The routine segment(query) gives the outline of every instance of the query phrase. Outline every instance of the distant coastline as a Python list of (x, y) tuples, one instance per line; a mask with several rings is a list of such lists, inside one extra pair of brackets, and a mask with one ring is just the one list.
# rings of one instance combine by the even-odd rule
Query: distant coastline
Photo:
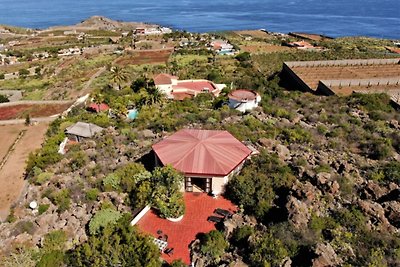
[(328, 3), (315, 0), (302, 1), (294, 0), (283, 3), (279, 1), (262, 0), (256, 1), (233, 0), (229, 1), (216, 0), (204, 3), (192, 0), (177, 0), (172, 3), (165, 0), (138, 0), (134, 2), (127, 0), (110, 1), (102, 0), (93, 1), (83, 0), (78, 2), (61, 0), (54, 4), (47, 0), (31, 2), (3, 0), (0, 4), (0, 9), (6, 11), (7, 16), (0, 16), (0, 24), (12, 25), (36, 29), (42, 29), (62, 25), (72, 25), (94, 15), (99, 15), (121, 21), (140, 21), (158, 24), (180, 30), (184, 30), (192, 32), (208, 32), (265, 28), (269, 31), (286, 33), (291, 32), (310, 32), (334, 37), (353, 36), (361, 36), (400, 40), (400, 15), (393, 10), (400, 10), (400, 3), (396, 0), (382, 0), (377, 5), (375, 1), (356, 0), (345, 2), (337, 0), (332, 0)]

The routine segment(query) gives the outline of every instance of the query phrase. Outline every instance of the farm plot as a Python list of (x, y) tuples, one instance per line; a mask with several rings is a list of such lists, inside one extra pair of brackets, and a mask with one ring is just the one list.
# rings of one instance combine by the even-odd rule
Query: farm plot
[(123, 56), (116, 60), (115, 63), (122, 66), (131, 65), (153, 64), (159, 64), (166, 63), (168, 60), (170, 56), (173, 51), (172, 49), (164, 49), (162, 50), (154, 50), (140, 51), (136, 51), (129, 55)]
[[(24, 179), (24, 174), (26, 163), (29, 153), (40, 147), (44, 139), (44, 136), (49, 125), (43, 123), (36, 125), (27, 127), (22, 125), (16, 126), (14, 130), (19, 132), (26, 129), (25, 133), (22, 137), (16, 144), (13, 151), (12, 151), (4, 165), (0, 170), (0, 222), (6, 219), (9, 213), (10, 208), (19, 198), (26, 183)], [(14, 139), (10, 142), (14, 143), (15, 132), (11, 128), (15, 126), (0, 126), (0, 132), (2, 135), (2, 139), (5, 138)], [(4, 153), (7, 153), (9, 147), (7, 147), (7, 151)]]
[(0, 106), (0, 120), (22, 119), (29, 114), (31, 118), (47, 117), (53, 115), (61, 113), (67, 109), (73, 102), (62, 102), (64, 103), (46, 104), (20, 104), (12, 105)]

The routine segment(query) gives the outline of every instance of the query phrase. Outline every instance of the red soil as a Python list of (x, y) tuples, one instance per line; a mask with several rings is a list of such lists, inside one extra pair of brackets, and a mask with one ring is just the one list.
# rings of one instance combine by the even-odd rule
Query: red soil
[(40, 117), (45, 117), (53, 115), (58, 114), (66, 110), (72, 103), (67, 103), (65, 104), (21, 104), (13, 106), (8, 106), (0, 107), (0, 120), (23, 119), (28, 113), (31, 118)]

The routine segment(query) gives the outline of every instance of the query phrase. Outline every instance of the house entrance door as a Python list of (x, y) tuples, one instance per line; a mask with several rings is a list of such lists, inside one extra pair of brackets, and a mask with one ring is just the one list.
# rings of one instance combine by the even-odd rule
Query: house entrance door
[(208, 193), (211, 192), (211, 178), (206, 178), (194, 177), (190, 177), (192, 178), (187, 178), (186, 183), (186, 191), (193, 192), (204, 192)]

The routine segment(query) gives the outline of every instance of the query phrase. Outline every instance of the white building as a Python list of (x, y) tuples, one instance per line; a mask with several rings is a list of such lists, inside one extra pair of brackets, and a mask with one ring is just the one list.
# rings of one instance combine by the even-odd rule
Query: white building
[(240, 110), (238, 111), (245, 112), (251, 110), (258, 106), (261, 101), (261, 97), (257, 92), (250, 90), (240, 89), (232, 91), (228, 96), (229, 100), (229, 107), (233, 109)]
[(178, 77), (167, 74), (160, 74), (156, 76), (155, 75), (154, 80), (155, 84), (158, 89), (167, 96), (167, 98), (178, 100), (182, 100), (186, 98), (191, 98), (196, 96), (201, 93), (210, 93), (217, 97), (220, 93), (222, 89), (227, 86), (224, 84), (216, 84), (210, 81), (206, 80), (179, 80)]

